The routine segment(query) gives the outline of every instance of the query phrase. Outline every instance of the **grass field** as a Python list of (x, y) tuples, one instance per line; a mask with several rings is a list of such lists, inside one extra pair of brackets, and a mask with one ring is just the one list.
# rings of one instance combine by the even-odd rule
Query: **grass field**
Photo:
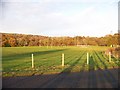
[[(82, 47), (74, 47), (76, 46), (70, 47), (54, 47), (54, 45), (51, 49), (51, 47), (3, 47), (2, 50), (2, 59), (3, 77), (20, 76), (40, 75), (43, 74), (51, 74), (65, 72), (69, 72), (67, 73), (74, 72), (86, 71), (102, 69), (118, 68), (120, 65), (119, 60), (113, 57), (111, 62), (109, 62), (108, 57), (104, 53), (105, 50), (109, 48), (109, 47), (92, 46)], [(65, 55), (65, 65), (63, 68), (61, 65), (61, 54), (64, 53)], [(33, 52), (34, 56), (35, 68), (31, 68), (31, 55)], [(89, 52), (89, 63), (87, 66), (87, 52)]]

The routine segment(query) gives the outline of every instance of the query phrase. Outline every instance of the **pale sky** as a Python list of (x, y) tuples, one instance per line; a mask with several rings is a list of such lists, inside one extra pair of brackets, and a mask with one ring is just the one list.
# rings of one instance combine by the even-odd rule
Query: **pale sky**
[(0, 5), (2, 5), (2, 21), (1, 28), (0, 32), (7, 33), (14, 33), (31, 34), (36, 35), (55, 36), (77, 36), (75, 35), (84, 36), (103, 36), (112, 32), (113, 34), (118, 32), (118, 1), (120, 0), (2, 0)]

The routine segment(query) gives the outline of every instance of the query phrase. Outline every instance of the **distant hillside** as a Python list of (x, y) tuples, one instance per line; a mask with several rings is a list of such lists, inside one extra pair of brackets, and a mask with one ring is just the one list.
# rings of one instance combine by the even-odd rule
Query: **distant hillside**
[(14, 34), (4, 33), (0, 33), (2, 36), (0, 41), (2, 44), (0, 46), (5, 47), (10, 47), (25, 46), (73, 46), (78, 45), (76, 46), (83, 45), (93, 45), (106, 46), (115, 45), (113, 46), (120, 45), (120, 34), (117, 33), (113, 35), (107, 35), (103, 37), (83, 37), (85, 36), (81, 37), (83, 36), (67, 37), (69, 36), (65, 37), (51, 37), (38, 35), (34, 35), (18, 34)]

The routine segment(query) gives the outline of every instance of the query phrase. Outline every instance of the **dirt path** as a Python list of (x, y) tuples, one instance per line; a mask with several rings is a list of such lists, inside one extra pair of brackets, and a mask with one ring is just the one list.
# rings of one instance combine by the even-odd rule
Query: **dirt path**
[(85, 72), (66, 73), (63, 73), (51, 75), (32, 76), (26, 77), (17, 77), (7, 78), (3, 78), (3, 88), (118, 88), (119, 84), (118, 86), (118, 69), (113, 69), (107, 70), (107, 69), (105, 70), (101, 70)]

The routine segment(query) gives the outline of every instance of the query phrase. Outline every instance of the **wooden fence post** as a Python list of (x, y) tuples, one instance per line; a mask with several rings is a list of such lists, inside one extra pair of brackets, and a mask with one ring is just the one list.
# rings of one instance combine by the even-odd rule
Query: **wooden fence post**
[(109, 62), (111, 62), (111, 52), (109, 52)]
[(64, 66), (64, 53), (62, 53), (62, 66)]
[(89, 53), (87, 53), (87, 66), (89, 63)]
[(32, 53), (32, 68), (34, 68), (34, 58)]

